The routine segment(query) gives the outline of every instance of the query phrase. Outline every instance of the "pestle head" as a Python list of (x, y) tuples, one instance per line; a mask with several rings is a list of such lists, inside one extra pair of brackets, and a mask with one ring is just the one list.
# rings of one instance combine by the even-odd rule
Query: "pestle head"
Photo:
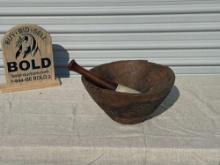
[(71, 61), (67, 66), (68, 69), (73, 71), (77, 71), (77, 70), (79, 66), (76, 62), (75, 60), (71, 60)]

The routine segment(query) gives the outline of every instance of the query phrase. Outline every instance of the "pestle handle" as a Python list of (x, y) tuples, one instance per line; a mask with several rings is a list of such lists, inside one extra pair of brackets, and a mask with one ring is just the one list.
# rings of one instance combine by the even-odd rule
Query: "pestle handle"
[(80, 74), (85, 77), (85, 78), (91, 82), (92, 82), (98, 86), (102, 87), (103, 88), (114, 90), (117, 88), (118, 84), (109, 80), (107, 80), (94, 73), (92, 73), (92, 72), (85, 69), (79, 65), (77, 64), (75, 60), (72, 60), (68, 65), (68, 69), (72, 71), (74, 71)]

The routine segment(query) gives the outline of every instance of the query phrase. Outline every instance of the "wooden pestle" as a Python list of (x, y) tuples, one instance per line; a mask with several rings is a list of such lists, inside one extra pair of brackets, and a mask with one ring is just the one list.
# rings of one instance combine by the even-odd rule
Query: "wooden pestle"
[(68, 65), (68, 69), (72, 71), (74, 71), (82, 75), (88, 80), (98, 86), (103, 88), (113, 90), (118, 92), (131, 93), (140, 93), (140, 92), (136, 90), (123, 85), (117, 83), (106, 79), (102, 77), (101, 76), (91, 72), (90, 71), (85, 69), (79, 65), (77, 64), (75, 60), (72, 60)]

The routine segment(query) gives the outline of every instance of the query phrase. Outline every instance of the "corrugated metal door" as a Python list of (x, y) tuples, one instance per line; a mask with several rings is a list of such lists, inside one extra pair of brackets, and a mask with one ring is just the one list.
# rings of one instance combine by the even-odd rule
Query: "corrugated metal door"
[[(65, 66), (69, 59), (75, 58), (81, 64), (87, 67), (91, 67), (106, 62), (124, 59), (147, 59), (154, 62), (170, 65), (174, 69), (176, 73), (189, 74), (199, 73), (200, 74), (220, 74), (220, 0), (214, 0), (207, 1), (203, 0), (61, 0), (46, 0), (42, 1), (32, 0), (0, 0), (0, 38), (2, 38), (4, 33), (16, 24), (27, 23), (32, 23), (40, 25), (49, 31), (52, 35), (57, 69), (57, 73), (61, 76), (65, 75)], [(4, 74), (3, 69), (2, 50), (0, 50), (0, 72), (1, 76)]]

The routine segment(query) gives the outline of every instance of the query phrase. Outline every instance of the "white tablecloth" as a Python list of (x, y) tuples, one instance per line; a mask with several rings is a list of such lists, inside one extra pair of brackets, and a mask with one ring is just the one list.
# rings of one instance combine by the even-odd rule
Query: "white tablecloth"
[(220, 75), (208, 75), (194, 76), (177, 76), (175, 85), (170, 94), (154, 114), (152, 118), (140, 124), (132, 125), (122, 125), (115, 122), (108, 117), (95, 103), (90, 97), (84, 88), (79, 77), (62, 79), (62, 86), (58, 87), (0, 95), (0, 165), (21, 165), (25, 164), (30, 165), (91, 165), (189, 165), (220, 165)]

